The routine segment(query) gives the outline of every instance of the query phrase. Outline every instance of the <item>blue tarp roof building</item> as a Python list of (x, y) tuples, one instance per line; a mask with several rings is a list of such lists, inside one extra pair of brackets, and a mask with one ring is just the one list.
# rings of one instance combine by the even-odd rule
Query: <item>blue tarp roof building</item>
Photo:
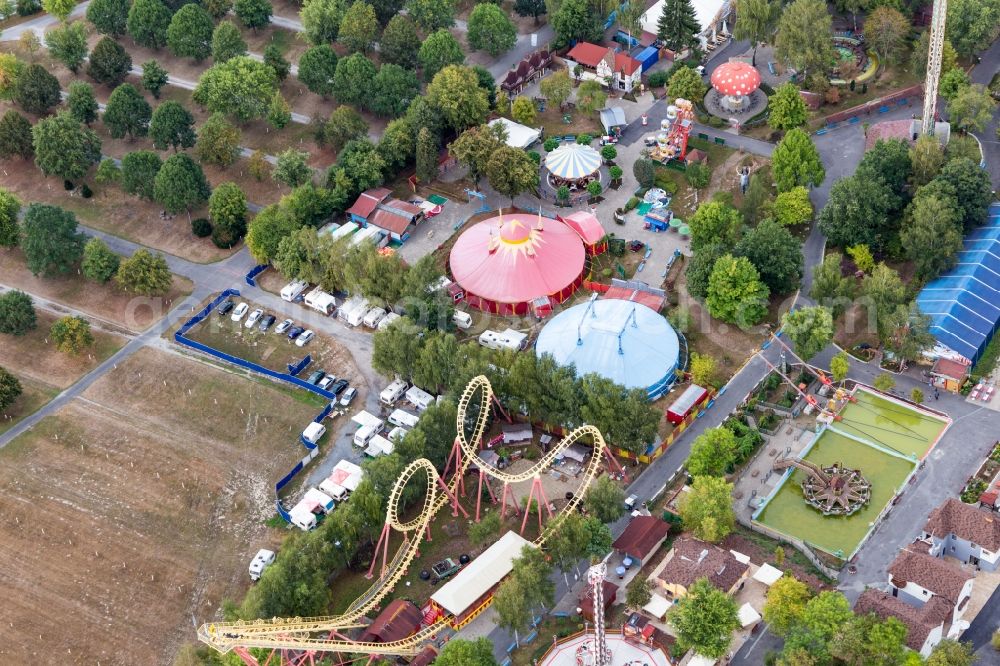
[(976, 363), (1000, 325), (1000, 204), (993, 204), (989, 210), (987, 222), (966, 237), (963, 250), (959, 252), (957, 265), (928, 284), (917, 297), (917, 303), (921, 311), (931, 318), (931, 331), (940, 343)]

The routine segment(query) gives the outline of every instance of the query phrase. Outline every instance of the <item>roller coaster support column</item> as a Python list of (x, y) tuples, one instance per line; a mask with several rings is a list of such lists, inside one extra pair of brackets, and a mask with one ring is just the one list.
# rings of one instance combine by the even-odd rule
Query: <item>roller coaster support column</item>
[(609, 446), (603, 447), (603, 453), (608, 462), (609, 468), (620, 476), (621, 480), (628, 482), (628, 476), (621, 464), (616, 460)]
[(533, 477), (531, 489), (528, 496), (520, 533), (522, 536), (526, 527), (527, 520), (531, 511), (531, 504), (534, 499), (538, 504), (537, 510), (539, 533), (540, 535), (542, 531), (543, 507), (551, 520), (553, 514), (543, 488), (540, 475), (537, 474)]
[(495, 395), (492, 398), (493, 405), (496, 410), (498, 410), (505, 420), (509, 423), (513, 423), (512, 419), (503, 407)]
[[(249, 649), (239, 646), (233, 648), (233, 652), (240, 657), (246, 666), (260, 666), (258, 660), (247, 650)], [(268, 661), (270, 661), (270, 657), (269, 655)], [(274, 651), (270, 654), (273, 655)]]
[[(468, 519), (469, 515), (459, 502), (457, 494), (453, 493), (451, 490), (441, 477), (437, 477), (437, 484), (451, 501), (453, 508), (453, 517), (457, 517), (459, 510), (466, 519)], [(428, 542), (430, 539), (430, 522), (428, 522), (427, 526)]]
[(481, 507), (482, 491), (484, 484), (488, 492), (493, 504), (497, 504), (497, 499), (493, 491), (488, 478), (484, 470), (480, 469), (478, 476), (479, 476), (478, 487), (476, 499), (476, 508), (475, 521), (476, 523), (480, 522), (480, 511)]
[[(444, 470), (444, 477), (448, 478), (450, 471), (455, 475), (452, 482), (455, 486), (455, 495), (466, 496), (463, 470), (467, 469), (464, 463), (462, 446), (457, 436), (455, 439)], [(457, 508), (453, 505), (453, 516), (457, 516)]]
[[(382, 555), (382, 563), (380, 577), (384, 576), (387, 565), (387, 555), (389, 543), (391, 535), (391, 528), (387, 521), (383, 526), (381, 533), (376, 545), (370, 568), (365, 577), (367, 579), (372, 579), (375, 566), (378, 561), (380, 550)], [(404, 545), (408, 541), (406, 533), (403, 534)]]
[(508, 497), (509, 499), (509, 506), (512, 508), (514, 517), (520, 513), (520, 509), (513, 491), (510, 487), (509, 483), (504, 481), (503, 491), (501, 499), (501, 521), (506, 517), (506, 510), (508, 506)]

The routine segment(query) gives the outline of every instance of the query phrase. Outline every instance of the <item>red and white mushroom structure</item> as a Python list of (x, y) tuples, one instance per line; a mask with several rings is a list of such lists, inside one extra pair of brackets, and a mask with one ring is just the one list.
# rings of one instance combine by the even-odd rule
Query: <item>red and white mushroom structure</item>
[(744, 109), (750, 95), (760, 87), (761, 77), (757, 69), (747, 62), (733, 61), (721, 65), (714, 70), (711, 76), (711, 83), (714, 89), (722, 96), (720, 102), (723, 107), (734, 112)]

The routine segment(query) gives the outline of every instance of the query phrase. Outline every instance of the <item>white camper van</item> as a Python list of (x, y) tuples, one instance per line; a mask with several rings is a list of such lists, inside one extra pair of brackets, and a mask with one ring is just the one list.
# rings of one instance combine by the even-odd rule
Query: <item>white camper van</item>
[(311, 422), (302, 433), (303, 439), (311, 444), (315, 444), (322, 438), (326, 431), (325, 426), (320, 423), (315, 422)]
[(435, 397), (418, 387), (414, 386), (407, 390), (405, 396), (407, 400), (415, 406), (418, 412), (422, 412), (435, 402)]
[(394, 426), (402, 427), (411, 429), (415, 427), (419, 420), (418, 416), (401, 409), (397, 409), (392, 412), (388, 418), (388, 422)]
[(339, 309), (338, 316), (343, 321), (347, 322), (348, 318), (353, 312), (363, 306), (367, 311), (367, 301), (361, 297), (356, 296), (349, 299), (344, 302)]
[(303, 293), (308, 286), (308, 283), (304, 281), (295, 281), (286, 285), (281, 289), (280, 296), (284, 301), (292, 302), (300, 295)]
[(364, 316), (363, 323), (365, 327), (373, 329), (379, 324), (386, 315), (386, 310), (380, 307), (371, 308)]
[(386, 405), (393, 405), (407, 390), (408, 386), (407, 382), (401, 379), (396, 379), (380, 393), (380, 402)]
[(360, 301), (357, 307), (347, 314), (345, 321), (349, 326), (356, 327), (362, 323), (370, 308), (370, 304), (366, 298)]
[(472, 316), (467, 312), (455, 310), (453, 317), (453, 321), (459, 329), (466, 330), (472, 327)]
[(365, 448), (374, 437), (380, 432), (381, 426), (367, 425), (358, 429), (355, 434), (353, 439), (354, 445), (360, 448)]
[(305, 295), (304, 300), (305, 305), (323, 314), (328, 316), (333, 313), (336, 307), (336, 300), (334, 296), (317, 287)]
[(394, 312), (388, 312), (378, 323), (375, 329), (380, 331), (390, 326), (392, 323), (401, 318), (401, 315)]
[(387, 437), (391, 442), (397, 443), (403, 439), (409, 431), (409, 430), (401, 426), (397, 426), (390, 430)]
[(249, 566), (249, 574), (252, 581), (258, 581), (262, 574), (267, 567), (275, 561), (276, 555), (274, 551), (266, 549), (260, 549), (252, 560)]

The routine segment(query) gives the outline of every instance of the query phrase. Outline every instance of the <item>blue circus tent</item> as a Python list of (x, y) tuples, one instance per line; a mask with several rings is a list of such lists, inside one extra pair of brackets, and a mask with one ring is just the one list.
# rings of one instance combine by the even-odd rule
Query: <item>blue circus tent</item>
[(969, 359), (973, 364), (977, 362), (1000, 325), (1000, 204), (993, 204), (990, 208), (986, 224), (970, 233), (965, 239), (963, 250), (959, 252), (957, 265), (928, 284), (917, 297), (917, 303), (921, 311), (932, 319), (930, 330), (941, 344)]

